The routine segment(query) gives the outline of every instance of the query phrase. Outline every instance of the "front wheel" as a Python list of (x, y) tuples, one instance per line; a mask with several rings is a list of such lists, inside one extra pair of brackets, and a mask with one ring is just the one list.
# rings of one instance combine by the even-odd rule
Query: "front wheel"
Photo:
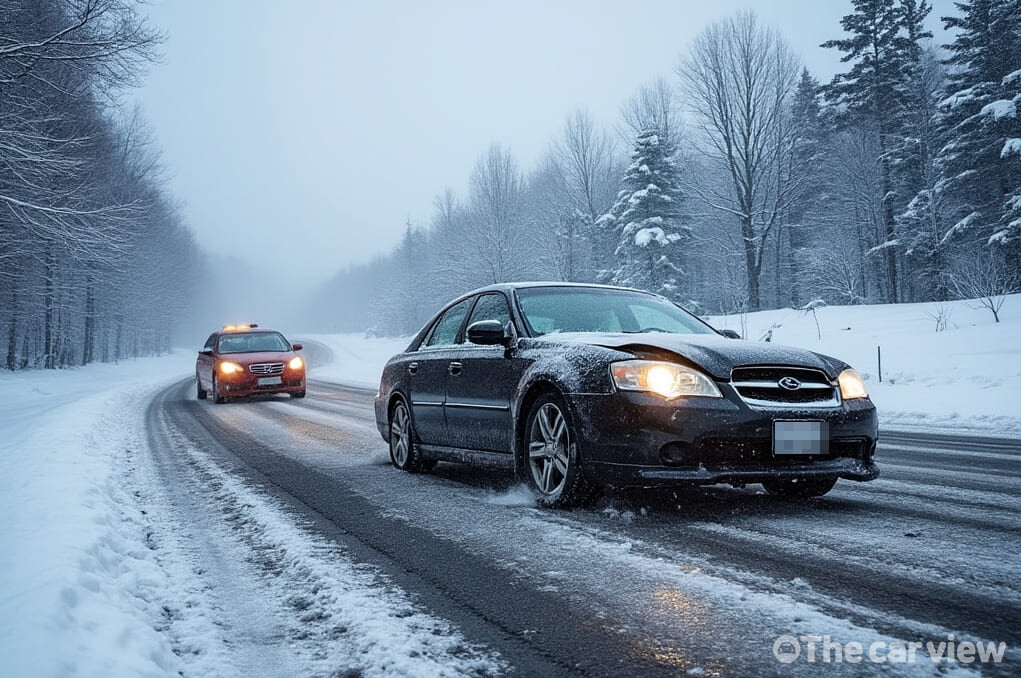
[(212, 392), (215, 404), (222, 404), (226, 402), (226, 398), (221, 394), (217, 375), (214, 372), (212, 380)]
[(524, 431), (526, 478), (541, 505), (558, 508), (569, 508), (590, 502), (596, 494), (595, 489), (586, 479), (580, 467), (577, 441), (565, 401), (560, 395), (549, 393), (541, 396), (534, 402), (527, 417)]
[(398, 469), (414, 473), (430, 470), (436, 463), (422, 458), (420, 452), (414, 442), (414, 436), (413, 427), (409, 411), (403, 400), (399, 400), (392, 408), (390, 419), (390, 428), (389, 445), (391, 462)]
[(819, 479), (796, 479), (774, 479), (761, 482), (763, 486), (769, 494), (786, 498), (807, 498), (823, 496), (831, 490), (837, 482), (837, 478)]
[(299, 399), (301, 398), (305, 398), (306, 394), (306, 390), (302, 389), (301, 391), (295, 392), (291, 392), (290, 394), (291, 398)]
[(202, 387), (201, 382), (196, 374), (196, 395), (199, 400), (206, 400), (208, 393)]

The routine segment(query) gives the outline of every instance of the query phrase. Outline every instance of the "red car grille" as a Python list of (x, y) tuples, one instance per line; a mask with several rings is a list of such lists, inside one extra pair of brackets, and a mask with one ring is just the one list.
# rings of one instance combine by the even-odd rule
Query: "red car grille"
[(259, 375), (275, 375), (283, 373), (284, 363), (257, 363), (249, 366), (249, 371), (254, 374)]

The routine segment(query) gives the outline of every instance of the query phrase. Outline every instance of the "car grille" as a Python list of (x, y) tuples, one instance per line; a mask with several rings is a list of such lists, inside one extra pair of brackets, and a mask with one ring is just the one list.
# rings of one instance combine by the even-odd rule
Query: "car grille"
[(257, 363), (249, 366), (249, 371), (254, 374), (259, 375), (275, 375), (283, 373), (284, 363)]
[[(840, 403), (838, 390), (821, 370), (810, 368), (774, 366), (744, 366), (733, 368), (731, 375), (731, 384), (745, 402), (754, 407), (838, 407)], [(782, 387), (780, 383), (786, 379), (798, 380), (797, 388), (791, 389)]]

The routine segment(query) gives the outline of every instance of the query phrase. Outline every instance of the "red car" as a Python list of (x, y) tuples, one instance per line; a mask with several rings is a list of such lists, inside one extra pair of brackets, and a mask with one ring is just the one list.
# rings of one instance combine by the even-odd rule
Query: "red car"
[(211, 335), (198, 355), (196, 366), (196, 386), (198, 399), (206, 399), (211, 392), (216, 403), (225, 403), (228, 399), (268, 393), (288, 393), (294, 398), (303, 398), (306, 393), (306, 370), (304, 360), (295, 352), (302, 349), (302, 344), (292, 344), (279, 332), (252, 324), (227, 326)]

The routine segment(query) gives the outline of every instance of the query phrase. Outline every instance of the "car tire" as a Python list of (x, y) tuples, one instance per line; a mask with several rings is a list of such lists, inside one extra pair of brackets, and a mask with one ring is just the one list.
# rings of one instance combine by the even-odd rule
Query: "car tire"
[(803, 479), (778, 479), (763, 481), (762, 485), (770, 495), (786, 498), (801, 499), (823, 496), (831, 490), (837, 482), (837, 478), (811, 479)]
[(208, 399), (207, 398), (208, 393), (202, 388), (201, 383), (196, 375), (196, 391), (197, 399), (202, 400)]
[(290, 394), (291, 398), (299, 399), (301, 398), (305, 398), (306, 394), (306, 390), (302, 389), (301, 391), (295, 392), (291, 392)]
[(389, 420), (390, 429), (389, 442), (389, 447), (391, 463), (398, 469), (413, 473), (425, 472), (436, 466), (434, 461), (423, 459), (416, 443), (413, 424), (409, 410), (403, 399), (396, 401), (391, 410)]
[(217, 376), (214, 372), (212, 379), (212, 393), (214, 397), (214, 403), (219, 404), (223, 404), (228, 400), (223, 396), (221, 395)]
[(533, 403), (526, 417), (522, 440), (523, 468), (526, 482), (536, 494), (539, 505), (554, 508), (571, 508), (591, 503), (598, 495), (598, 488), (588, 481), (581, 467), (577, 439), (566, 402), (560, 394), (550, 392), (540, 395)]

